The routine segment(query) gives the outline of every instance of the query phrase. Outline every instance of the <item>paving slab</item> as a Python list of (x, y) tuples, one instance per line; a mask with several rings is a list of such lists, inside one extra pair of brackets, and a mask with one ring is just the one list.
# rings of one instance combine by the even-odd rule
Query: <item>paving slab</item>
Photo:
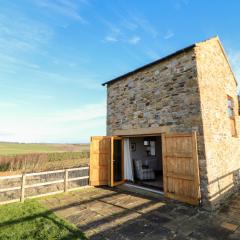
[(145, 195), (140, 193), (128, 192), (126, 190), (113, 188), (92, 188), (86, 189), (43, 199), (40, 201), (48, 208), (56, 213), (59, 217), (63, 218), (76, 225), (90, 240), (133, 240), (137, 239), (142, 240), (217, 240), (240, 240), (240, 193), (233, 198), (228, 205), (224, 207), (218, 212), (207, 212), (200, 208), (180, 203), (167, 199), (160, 195), (156, 196)]

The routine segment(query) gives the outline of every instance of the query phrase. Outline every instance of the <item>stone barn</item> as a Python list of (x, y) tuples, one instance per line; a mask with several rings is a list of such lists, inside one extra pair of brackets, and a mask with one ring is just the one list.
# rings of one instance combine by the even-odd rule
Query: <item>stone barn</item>
[(114, 186), (125, 183), (129, 186), (141, 188), (156, 192), (163, 193), (169, 198), (196, 205), (200, 204), (207, 208), (216, 208), (231, 194), (239, 189), (240, 183), (240, 141), (239, 100), (237, 94), (237, 82), (218, 36), (192, 45), (170, 55), (125, 74), (103, 84), (107, 89), (107, 136), (91, 137), (90, 180), (91, 185), (95, 186), (104, 185)]

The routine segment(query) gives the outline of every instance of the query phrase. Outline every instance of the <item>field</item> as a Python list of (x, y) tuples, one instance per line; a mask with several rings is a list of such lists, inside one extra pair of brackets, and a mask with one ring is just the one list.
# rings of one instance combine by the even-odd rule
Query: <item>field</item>
[(22, 172), (43, 171), (76, 167), (84, 166), (88, 165), (89, 159), (89, 144), (29, 144), (7, 143), (0, 143), (0, 172), (4, 172), (15, 171)]
[(88, 151), (89, 149), (89, 144), (33, 144), (13, 143), (8, 143), (0, 142), (0, 156), (7, 155), (14, 155), (32, 153), (44, 153), (63, 152), (77, 152)]
[(53, 213), (46, 209), (36, 201), (32, 200), (31, 201), (27, 201), (23, 204), (19, 203), (10, 204), (0, 207), (0, 239), (18, 240), (22, 239), (31, 240), (37, 239), (41, 240), (54, 239), (68, 239), (77, 240), (86, 239), (82, 233), (74, 226), (63, 220), (59, 218)]

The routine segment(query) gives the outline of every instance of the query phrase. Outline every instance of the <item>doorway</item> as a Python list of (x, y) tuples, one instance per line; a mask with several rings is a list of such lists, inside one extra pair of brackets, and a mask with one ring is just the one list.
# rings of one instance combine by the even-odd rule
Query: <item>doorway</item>
[(122, 183), (126, 180), (129, 180), (140, 185), (144, 185), (149, 188), (157, 188), (160, 190), (164, 187), (164, 193), (166, 197), (196, 205), (198, 205), (201, 199), (197, 141), (197, 132), (190, 133), (163, 133), (161, 135), (149, 136), (126, 136), (122, 137), (110, 136), (101, 136), (91, 137), (90, 158), (90, 184), (93, 186), (103, 186), (101, 185), (115, 186)]
[(113, 178), (114, 182), (118, 182), (122, 180), (122, 148), (122, 140), (120, 139), (114, 139), (113, 142), (113, 149), (114, 147), (113, 156), (113, 173), (114, 171)]
[(152, 188), (158, 190), (163, 190), (163, 174), (162, 151), (162, 145), (161, 136), (145, 136), (137, 137), (139, 136), (129, 138), (131, 153), (131, 158), (133, 169), (133, 182), (144, 187)]
[(123, 138), (113, 136), (115, 137), (111, 137), (111, 165), (110, 163), (111, 171), (111, 186), (115, 186), (120, 184), (124, 182), (124, 155)]

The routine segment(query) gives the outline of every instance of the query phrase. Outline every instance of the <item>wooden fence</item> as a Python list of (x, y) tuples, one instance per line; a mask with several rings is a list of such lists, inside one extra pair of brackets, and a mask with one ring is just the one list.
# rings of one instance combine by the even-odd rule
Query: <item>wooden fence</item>
[[(18, 198), (13, 199), (5, 201), (0, 201), (0, 205), (19, 201), (24, 202), (25, 199), (29, 199), (34, 198), (51, 195), (61, 193), (75, 190), (88, 186), (89, 181), (89, 167), (82, 167), (78, 168), (73, 168), (61, 170), (47, 171), (43, 172), (31, 173), (27, 173), (18, 175), (8, 176), (4, 176), (0, 177), (0, 180), (19, 179), (20, 184), (17, 186), (4, 188), (0, 188), (0, 193), (5, 193), (11, 191), (20, 191), (20, 197)], [(31, 196), (26, 196), (25, 191), (27, 189), (34, 188), (51, 185), (58, 184), (60, 183), (64, 184), (63, 185), (63, 189), (56, 191), (52, 191), (42, 194), (38, 194)], [(62, 179), (60, 179), (52, 181), (46, 181), (38, 183), (30, 184), (26, 184), (27, 181), (29, 177), (38, 176), (48, 175), (48, 176), (52, 174), (61, 174), (63, 175)], [(73, 188), (69, 186), (69, 183), (75, 181), (83, 180), (83, 179), (87, 180), (85, 184), (82, 186)], [(85, 173), (84, 176), (76, 177), (69, 177), (70, 172), (79, 172), (84, 171), (85, 169)]]

